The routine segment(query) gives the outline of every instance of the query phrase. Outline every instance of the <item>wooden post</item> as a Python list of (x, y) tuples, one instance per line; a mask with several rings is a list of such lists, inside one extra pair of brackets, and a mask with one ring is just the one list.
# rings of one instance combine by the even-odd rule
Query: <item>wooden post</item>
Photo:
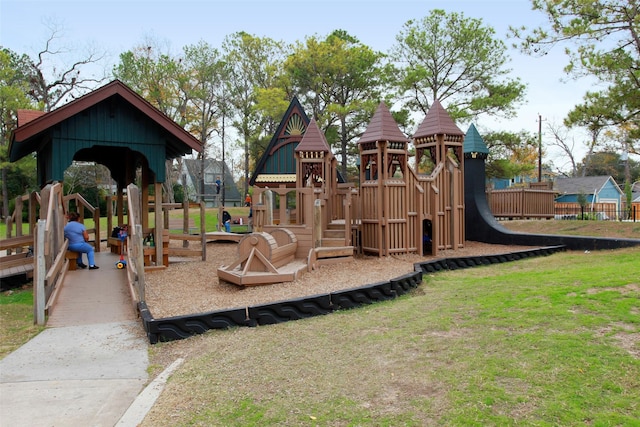
[(116, 198), (116, 212), (118, 220), (118, 224), (119, 226), (124, 224), (124, 201), (123, 188), (118, 185), (118, 188)]
[(155, 233), (154, 240), (156, 247), (156, 265), (160, 265), (163, 264), (163, 253), (162, 212), (162, 184), (157, 182), (154, 185), (154, 195), (155, 193), (154, 202), (154, 223)]
[(313, 247), (316, 248), (321, 246), (322, 236), (322, 229), (323, 231), (322, 223), (322, 201), (319, 199), (314, 200), (313, 223), (313, 238), (314, 240)]
[(264, 192), (265, 206), (266, 208), (264, 225), (273, 225), (273, 192), (269, 189), (268, 189)]
[(35, 286), (34, 299), (34, 315), (35, 323), (41, 326), (45, 325), (45, 282), (46, 270), (44, 249), (45, 247), (45, 228), (46, 220), (42, 219), (38, 221), (36, 228), (35, 243), (34, 251), (35, 249), (34, 282)]
[(201, 200), (200, 205), (200, 233), (202, 249), (202, 261), (206, 261), (206, 250), (207, 246), (206, 245), (205, 216), (206, 211), (205, 208), (205, 202)]

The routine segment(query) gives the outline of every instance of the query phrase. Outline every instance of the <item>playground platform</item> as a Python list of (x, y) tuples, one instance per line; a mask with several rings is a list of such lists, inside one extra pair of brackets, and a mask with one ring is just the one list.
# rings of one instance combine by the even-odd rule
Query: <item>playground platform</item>
[(214, 232), (209, 232), (205, 234), (207, 243), (215, 241), (226, 241), (239, 242), (245, 234), (239, 233), (224, 232), (220, 231)]

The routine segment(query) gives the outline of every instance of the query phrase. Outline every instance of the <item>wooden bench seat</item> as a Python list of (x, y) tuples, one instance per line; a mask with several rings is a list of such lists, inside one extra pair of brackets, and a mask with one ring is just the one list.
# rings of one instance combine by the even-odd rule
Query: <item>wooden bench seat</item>
[(81, 257), (81, 253), (69, 250), (67, 250), (65, 256), (69, 263), (69, 270), (73, 270), (71, 271), (77, 270), (77, 260), (80, 255)]
[[(107, 244), (110, 249), (111, 253), (121, 255), (119, 254), (124, 253), (126, 252), (127, 245), (127, 241), (125, 238), (124, 243), (120, 238), (108, 237), (107, 242)], [(125, 252), (121, 252), (122, 250), (123, 244), (124, 246), (124, 250)]]
[[(184, 231), (184, 219), (180, 218), (169, 218), (169, 230), (179, 230)], [(195, 223), (194, 218), (188, 218), (188, 228), (187, 230), (190, 234), (192, 231), (197, 232), (199, 228)]]

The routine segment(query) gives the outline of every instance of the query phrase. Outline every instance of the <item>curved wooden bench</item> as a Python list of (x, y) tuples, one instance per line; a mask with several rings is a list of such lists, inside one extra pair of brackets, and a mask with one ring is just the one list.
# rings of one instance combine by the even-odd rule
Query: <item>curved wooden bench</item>
[(307, 269), (306, 263), (300, 263), (296, 265), (295, 258), (298, 242), (296, 235), (288, 229), (275, 229), (271, 233), (259, 232), (246, 235), (241, 239), (238, 245), (238, 257), (232, 264), (218, 268), (218, 277), (223, 280), (243, 286), (253, 286), (295, 280), (299, 271)]

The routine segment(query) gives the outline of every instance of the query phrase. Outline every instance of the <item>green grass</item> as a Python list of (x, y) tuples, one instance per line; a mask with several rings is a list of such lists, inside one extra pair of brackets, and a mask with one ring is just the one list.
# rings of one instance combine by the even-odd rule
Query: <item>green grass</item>
[[(217, 231), (218, 212), (218, 208), (210, 208), (205, 210), (205, 232)], [(244, 207), (230, 207), (226, 208), (233, 218), (243, 216), (247, 217), (249, 209)], [(101, 238), (106, 239), (107, 235), (110, 235), (110, 230), (107, 230), (107, 218), (100, 217)], [(200, 213), (199, 209), (191, 209), (189, 214), (198, 227), (200, 223)], [(243, 233), (247, 231), (247, 225), (232, 225), (231, 230), (233, 232)], [(183, 210), (174, 210), (170, 212), (171, 218), (183, 218)], [(6, 238), (6, 223), (0, 222), (0, 239)], [(94, 222), (92, 218), (85, 218), (84, 223), (87, 228), (91, 229), (95, 227)], [(29, 234), (28, 224), (22, 224), (23, 234)], [(154, 223), (153, 213), (150, 216), (150, 225), (152, 228)], [(13, 233), (15, 237), (15, 230)]]
[(415, 292), (400, 299), (304, 320), (269, 326), (216, 331), (181, 342), (158, 344), (154, 352), (171, 351), (178, 354), (182, 345), (191, 349), (186, 362), (173, 376), (143, 425), (278, 426), (318, 425), (347, 426), (422, 426), (426, 425), (471, 426), (499, 425), (574, 426), (640, 426), (640, 283), (640, 252), (639, 248), (613, 251), (570, 252), (498, 265), (426, 275), (424, 282)]
[(13, 290), (0, 293), (0, 359), (2, 358), (25, 343), (44, 328), (34, 325), (33, 300), (33, 294), (31, 289), (25, 290)]

